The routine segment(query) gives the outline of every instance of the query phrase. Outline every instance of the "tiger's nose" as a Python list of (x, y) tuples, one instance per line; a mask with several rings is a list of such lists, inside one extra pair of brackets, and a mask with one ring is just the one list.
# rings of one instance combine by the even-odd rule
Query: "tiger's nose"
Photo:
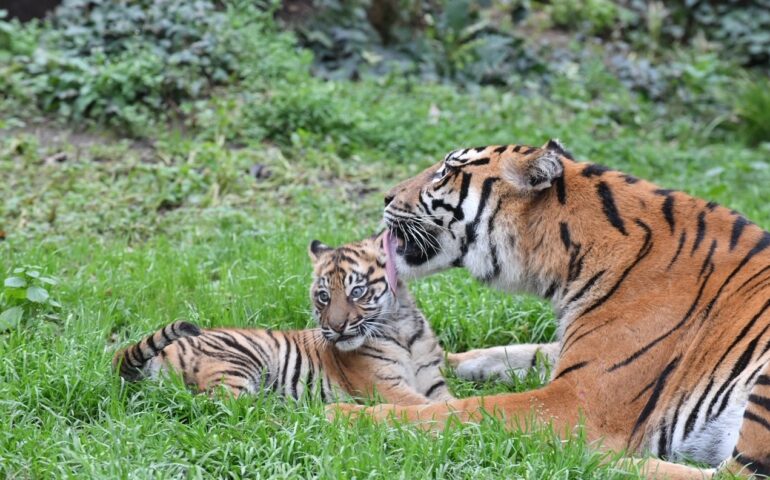
[(386, 194), (384, 198), (384, 206), (387, 207), (393, 200), (395, 198), (394, 195), (388, 194)]
[(339, 334), (343, 334), (347, 327), (347, 321), (346, 321), (338, 323), (334, 323), (330, 322), (329, 327), (335, 332)]

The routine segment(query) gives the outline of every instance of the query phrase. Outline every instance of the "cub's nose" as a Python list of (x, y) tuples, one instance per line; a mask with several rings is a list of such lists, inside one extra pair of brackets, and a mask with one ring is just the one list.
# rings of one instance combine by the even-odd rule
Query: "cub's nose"
[(335, 323), (331, 323), (330, 321), (329, 327), (336, 333), (341, 335), (345, 331), (347, 326), (347, 322)]

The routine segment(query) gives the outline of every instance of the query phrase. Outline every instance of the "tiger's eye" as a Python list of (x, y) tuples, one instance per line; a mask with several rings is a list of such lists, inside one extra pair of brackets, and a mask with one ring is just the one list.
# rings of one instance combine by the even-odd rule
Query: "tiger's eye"
[(443, 178), (449, 173), (449, 169), (446, 165), (442, 165), (442, 167), (434, 173), (432, 177), (432, 181), (435, 183), (442, 179)]
[(322, 291), (318, 292), (317, 297), (322, 303), (328, 303), (330, 299), (330, 298), (329, 294), (325, 291)]
[(357, 286), (352, 289), (350, 294), (351, 298), (355, 298), (353, 299), (359, 298), (364, 295), (366, 291), (366, 287), (362, 286)]

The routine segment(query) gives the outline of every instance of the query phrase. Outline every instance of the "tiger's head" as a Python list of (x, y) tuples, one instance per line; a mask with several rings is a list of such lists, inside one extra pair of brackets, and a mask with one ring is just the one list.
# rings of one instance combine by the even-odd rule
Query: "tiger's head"
[(352, 351), (362, 346), (367, 338), (378, 333), (398, 306), (399, 285), (394, 273), (388, 272), (383, 244), (383, 234), (361, 241), (334, 248), (315, 240), (310, 243), (308, 252), (313, 264), (313, 280), (310, 291), (313, 314), (320, 326), (324, 338), (341, 351)]
[(472, 148), (450, 152), (443, 160), (389, 191), (385, 198), (384, 220), (393, 238), (390, 244), (399, 273), (407, 277), (421, 277), (453, 267), (465, 267), (476, 277), (485, 281), (501, 283), (504, 288), (529, 290), (523, 269), (525, 261), (516, 246), (529, 210), (549, 191), (558, 190), (564, 168), (562, 158), (572, 158), (557, 141), (552, 140), (540, 148), (515, 145)]

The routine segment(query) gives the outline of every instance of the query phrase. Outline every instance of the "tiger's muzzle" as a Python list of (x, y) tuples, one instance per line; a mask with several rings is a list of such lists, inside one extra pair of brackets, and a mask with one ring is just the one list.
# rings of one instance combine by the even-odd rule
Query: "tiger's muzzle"
[(387, 207), (383, 216), (387, 227), (390, 231), (392, 237), (396, 243), (395, 248), (395, 253), (403, 258), (406, 263), (413, 266), (421, 265), (438, 255), (441, 249), (438, 239), (438, 232), (433, 226), (423, 223), (419, 218), (401, 211), (393, 212)]

